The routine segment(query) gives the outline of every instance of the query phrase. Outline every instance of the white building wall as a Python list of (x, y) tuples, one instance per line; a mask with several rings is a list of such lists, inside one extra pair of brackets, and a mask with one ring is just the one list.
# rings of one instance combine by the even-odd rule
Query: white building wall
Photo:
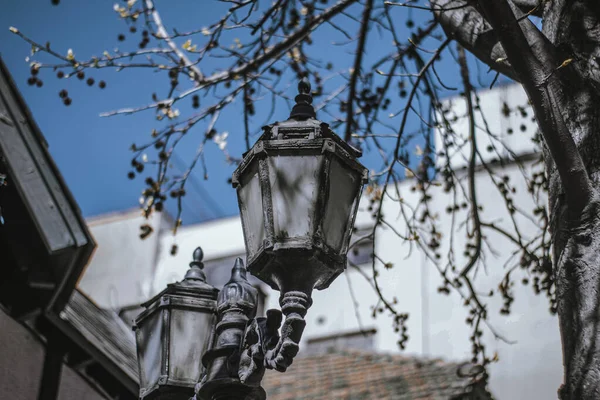
[[(501, 335), (515, 344), (508, 344), (494, 338), (489, 329), (483, 329), (489, 354), (496, 352), (501, 361), (491, 367), (492, 378), (491, 387), (499, 399), (546, 399), (557, 398), (556, 391), (562, 380), (561, 349), (557, 318), (549, 315), (549, 301), (542, 295), (536, 296), (530, 286), (522, 286), (521, 279), (528, 275), (518, 268), (513, 274), (515, 302), (511, 305), (511, 313), (508, 317), (498, 314), (503, 304), (496, 288), (508, 268), (518, 262), (520, 255), (514, 255), (515, 245), (503, 236), (492, 231), (485, 230), (486, 241), (496, 254), (492, 254), (492, 250), (485, 251), (487, 271), (480, 265), (477, 278), (477, 289), (483, 294), (493, 289), (497, 294), (488, 300), (490, 325)], [(468, 310), (461, 306), (462, 300), (454, 293), (449, 297), (435, 293), (436, 288), (443, 282), (428, 262), (430, 295), (428, 339), (431, 355), (458, 359), (467, 357), (470, 352), (470, 328), (464, 323)], [(498, 192), (487, 175), (481, 173), (476, 176), (478, 201), (485, 208), (480, 214), (482, 221), (492, 222), (508, 231), (512, 231), (509, 215)], [(507, 175), (519, 194), (515, 196), (515, 204), (529, 212), (535, 207), (520, 172), (514, 164), (501, 171), (503, 175)], [(516, 218), (525, 241), (539, 234), (539, 229), (523, 217)], [(456, 231), (457, 265), (464, 266), (468, 262), (461, 252), (466, 235), (464, 228)], [(444, 210), (446, 205), (437, 203), (436, 207), (441, 219), (440, 226), (450, 226), (450, 217)], [(505, 264), (510, 258), (514, 262)]]
[[(245, 250), (240, 217), (222, 219), (196, 225), (180, 227), (176, 236), (167, 238), (160, 243), (160, 251), (152, 287), (152, 292), (156, 294), (165, 288), (167, 284), (181, 280), (184, 276), (189, 267), (193, 252), (198, 246), (202, 247), (205, 256), (204, 262), (234, 256), (244, 256)], [(174, 242), (178, 247), (177, 255), (173, 256), (168, 252)]]
[[(455, 291), (448, 296), (436, 293), (442, 281), (436, 268), (413, 243), (401, 240), (384, 226), (377, 232), (376, 253), (383, 260), (392, 262), (394, 266), (390, 271), (378, 266), (380, 288), (387, 299), (397, 298), (399, 310), (409, 313), (408, 328), (409, 340), (405, 353), (451, 360), (469, 360), (471, 356), (470, 328), (465, 322), (469, 312)], [(548, 300), (543, 296), (535, 296), (530, 286), (521, 286), (522, 271), (516, 271), (515, 299), (510, 316), (500, 316), (502, 301), (498, 294), (490, 300), (489, 321), (494, 330), (514, 344), (508, 344), (494, 338), (489, 329), (484, 329), (489, 355), (497, 352), (500, 362), (491, 366), (491, 389), (498, 399), (549, 399), (557, 397), (556, 392), (562, 380), (561, 350), (557, 318), (549, 314)], [(392, 320), (385, 312), (372, 319), (372, 307), (378, 305), (378, 297), (369, 281), (355, 269), (350, 268), (326, 290), (313, 292), (314, 302), (306, 317), (305, 339), (364, 329), (377, 328), (376, 349), (383, 352), (397, 352), (399, 335), (392, 329)], [(528, 105), (525, 95), (519, 86), (508, 86), (480, 93), (481, 113), (477, 114), (478, 146), (485, 161), (507, 156), (510, 150), (516, 154), (529, 154), (536, 148), (530, 139), (536, 128), (529, 111), (526, 117), (513, 112), (507, 117), (502, 114), (503, 102), (515, 107)], [(163, 254), (158, 269), (153, 291), (159, 291), (166, 283), (179, 279), (185, 271), (190, 254), (196, 245), (202, 245), (208, 259), (244, 252), (240, 221), (235, 218), (186, 228), (177, 237), (181, 252), (174, 258)], [(515, 246), (505, 238), (492, 232), (486, 232), (486, 242), (493, 248), (485, 251), (487, 271), (480, 267), (476, 285), (484, 292), (496, 289), (505, 272), (505, 262), (514, 256)], [(509, 231), (513, 230), (503, 199), (485, 171), (479, 171), (476, 176), (479, 203), (484, 207), (480, 219), (496, 224)], [(465, 210), (458, 213), (455, 228), (451, 227), (450, 215), (445, 211), (450, 199), (438, 188), (430, 205), (432, 214), (439, 214), (439, 225), (446, 237), (454, 229), (458, 265), (465, 265), (467, 261), (462, 253), (466, 238), (465, 228), (458, 224), (466, 218)], [(513, 163), (501, 171), (518, 190), (513, 199), (516, 206), (530, 213), (535, 207), (520, 169)], [(450, 99), (447, 104), (458, 119), (452, 125), (457, 133), (466, 132), (464, 98)], [(451, 163), (456, 170), (465, 167), (469, 148), (467, 144), (451, 152)], [(400, 184), (400, 192), (406, 204), (417, 204), (419, 193), (409, 190), (415, 182), (409, 180)], [(517, 217), (521, 232), (529, 239), (540, 232), (527, 218)], [(367, 204), (363, 202), (357, 221), (359, 227), (373, 226)], [(399, 215), (398, 203), (386, 199), (383, 212), (386, 216)], [(487, 129), (506, 146), (495, 141), (498, 151), (490, 152), (485, 150), (489, 144)], [(268, 308), (278, 307), (278, 294), (270, 292)], [(404, 220), (399, 216), (393, 223), (396, 230), (404, 232)], [(366, 275), (372, 276), (371, 265), (360, 267)], [(441, 135), (437, 135), (437, 144), (442, 148)], [(512, 127), (514, 133), (510, 135), (506, 132)], [(438, 265), (444, 265), (443, 256)], [(531, 161), (524, 168), (531, 168)], [(525, 134), (520, 128), (525, 125)]]
[[(494, 338), (489, 329), (483, 328), (488, 355), (497, 353), (500, 361), (491, 366), (491, 390), (498, 399), (557, 399), (556, 391), (562, 382), (562, 364), (560, 339), (557, 318), (550, 315), (548, 300), (542, 295), (535, 295), (531, 287), (521, 285), (521, 278), (527, 275), (518, 270), (515, 274), (514, 300), (509, 317), (498, 314), (503, 302), (498, 294), (488, 300), (490, 325), (513, 345)], [(410, 338), (405, 353), (449, 360), (469, 360), (471, 356), (470, 328), (465, 322), (469, 310), (462, 305), (463, 301), (454, 290), (449, 296), (436, 293), (443, 280), (435, 267), (417, 248), (410, 252), (410, 242), (403, 242), (388, 231), (381, 230), (376, 240), (376, 253), (382, 259), (395, 265), (389, 272), (378, 266), (380, 286), (387, 299), (398, 298), (397, 309), (410, 315), (407, 325)], [(376, 346), (378, 351), (397, 352), (399, 335), (392, 330), (392, 318), (385, 312), (372, 320), (370, 306), (378, 304), (378, 297), (367, 280), (356, 271), (349, 269), (325, 291), (313, 293), (314, 303), (307, 317), (306, 338), (329, 335), (335, 332), (371, 328), (377, 328)], [(503, 236), (486, 231), (486, 239), (497, 255), (486, 250), (487, 272), (481, 266), (477, 279), (477, 287), (482, 294), (496, 289), (505, 272), (505, 261), (513, 256), (516, 247)], [(484, 207), (481, 216), (482, 220), (495, 223), (511, 231), (507, 210), (500, 202), (500, 196), (486, 174), (477, 174), (478, 200)], [(521, 174), (514, 165), (503, 171), (517, 187), (516, 203), (526, 210), (534, 208)], [(456, 265), (466, 265), (467, 259), (461, 253), (466, 235), (463, 229), (456, 229), (455, 238), (457, 253)], [(433, 202), (432, 213), (439, 213), (441, 227), (449, 227), (451, 223), (443, 202)], [(538, 229), (520, 217), (521, 230), (526, 240), (538, 233)], [(348, 280), (359, 304), (358, 311), (362, 324), (358, 322), (349, 288)], [(406, 201), (411, 203), (410, 181), (400, 187)], [(397, 214), (397, 205), (387, 201), (383, 215)], [(398, 218), (395, 228), (402, 231), (403, 220)], [(364, 266), (364, 271), (372, 276), (371, 266)], [(325, 316), (325, 323), (318, 324)], [(464, 213), (456, 219), (464, 219)], [(443, 257), (439, 265), (445, 265)], [(440, 193), (439, 200), (445, 197)]]
[[(436, 292), (442, 282), (439, 274), (432, 263), (426, 260), (422, 252), (415, 248), (410, 251), (411, 242), (403, 242), (385, 229), (381, 229), (376, 240), (376, 252), (381, 259), (392, 262), (394, 266), (389, 272), (378, 266), (380, 289), (388, 299), (397, 298), (399, 310), (409, 313), (408, 328), (409, 339), (405, 353), (449, 360), (469, 360), (471, 356), (470, 327), (464, 323), (469, 311), (455, 292), (447, 296)], [(494, 338), (489, 329), (484, 329), (488, 354), (498, 353), (500, 362), (491, 365), (491, 389), (498, 399), (556, 399), (556, 391), (562, 381), (561, 347), (557, 319), (548, 313), (548, 300), (542, 295), (535, 296), (530, 286), (521, 286), (520, 281), (523, 274), (518, 270), (515, 275), (514, 302), (509, 317), (498, 314), (503, 302), (498, 295), (489, 300), (491, 327), (514, 344), (508, 344)], [(326, 290), (313, 292), (313, 305), (308, 313), (304, 339), (364, 329), (376, 328), (376, 350), (383, 352), (398, 352), (398, 334), (393, 331), (392, 320), (385, 311), (373, 320), (371, 307), (378, 304), (378, 297), (370, 283), (356, 269), (350, 268)], [(187, 269), (193, 249), (200, 244), (204, 248), (207, 260), (244, 253), (241, 226), (238, 217), (187, 228), (178, 233), (177, 240), (180, 250), (175, 258), (162, 249), (153, 290), (158, 293), (168, 283), (180, 280)], [(486, 231), (486, 238), (497, 254), (486, 251), (487, 271), (478, 271), (477, 286), (481, 292), (495, 290), (505, 272), (504, 263), (513, 256), (515, 246), (503, 237)], [(477, 177), (479, 202), (485, 207), (480, 216), (485, 221), (493, 221), (507, 230), (511, 229), (506, 208), (499, 203), (500, 196), (487, 175), (479, 173)], [(526, 210), (534, 207), (518, 168), (511, 166), (503, 171), (517, 187), (516, 203)], [(465, 236), (464, 229), (457, 229), (455, 238), (457, 251), (457, 265), (465, 265), (467, 260), (461, 253)], [(439, 212), (441, 227), (450, 227), (450, 222), (444, 202), (432, 202), (432, 212)], [(519, 221), (524, 238), (530, 238), (539, 231), (522, 217)], [(412, 203), (416, 194), (408, 189), (412, 182), (402, 183), (400, 190), (406, 202)], [(384, 202), (384, 215), (397, 214), (397, 203)], [(270, 291), (267, 308), (278, 308), (278, 293)], [(358, 223), (363, 226), (369, 226), (369, 212), (364, 211), (359, 215)], [(372, 276), (371, 265), (360, 267), (366, 275)], [(398, 218), (395, 228), (402, 231), (403, 220)]]
[[(537, 151), (537, 146), (531, 139), (537, 128), (536, 124), (525, 93), (520, 85), (507, 85), (490, 90), (482, 90), (478, 92), (480, 110), (475, 110), (475, 115), (477, 138), (477, 145), (480, 157), (487, 162), (499, 157), (505, 158), (510, 154), (529, 154)], [(448, 110), (446, 117), (456, 134), (458, 145), (449, 150), (450, 164), (453, 169), (463, 168), (467, 166), (471, 147), (468, 141), (469, 131), (469, 121), (467, 117), (466, 101), (464, 97), (454, 97), (443, 102), (444, 109)], [(439, 131), (435, 138), (436, 151), (443, 150), (444, 137)], [(518, 111), (505, 114), (504, 108), (505, 104)], [(438, 158), (436, 162), (439, 167), (446, 160)], [(485, 149), (490, 145), (494, 145), (495, 150), (490, 152)], [(512, 134), (508, 133), (512, 128)]]
[[(147, 300), (152, 292), (152, 284), (154, 279), (159, 248), (165, 234), (169, 236), (168, 232), (172, 226), (170, 219), (165, 213), (154, 213), (148, 221), (143, 217), (138, 209), (97, 217), (87, 221), (97, 245), (95, 252), (83, 275), (78, 284), (78, 288), (91, 298), (100, 308), (117, 310), (121, 308), (138, 304)], [(144, 224), (149, 224), (154, 229), (153, 233), (143, 240), (139, 239), (140, 227)]]

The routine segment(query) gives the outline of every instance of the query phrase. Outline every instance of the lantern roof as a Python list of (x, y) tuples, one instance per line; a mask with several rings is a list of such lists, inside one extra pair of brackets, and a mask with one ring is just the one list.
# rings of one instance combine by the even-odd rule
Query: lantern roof
[(212, 302), (216, 301), (219, 290), (206, 282), (206, 277), (203, 270), (204, 266), (202, 261), (204, 255), (202, 250), (199, 246), (193, 253), (193, 261), (189, 263), (190, 268), (187, 272), (183, 280), (179, 282), (168, 284), (166, 288), (146, 302), (140, 305), (146, 308), (135, 320), (137, 325), (157, 308), (169, 304), (168, 297), (181, 297)]
[(329, 124), (321, 121), (316, 118), (316, 112), (312, 105), (311, 86), (309, 81), (304, 77), (298, 84), (298, 90), (299, 94), (295, 97), (296, 104), (292, 108), (289, 119), (284, 121), (278, 121), (262, 127), (264, 133), (258, 138), (257, 142), (264, 140), (280, 140), (285, 139), (292, 140), (296, 138), (301, 137), (303, 133), (308, 133), (312, 130), (314, 133), (309, 139), (327, 138), (331, 139), (354, 157), (361, 157), (363, 152), (349, 144), (332, 131)]
[(324, 149), (334, 153), (348, 165), (362, 174), (364, 184), (368, 177), (368, 170), (355, 159), (362, 157), (362, 152), (342, 139), (330, 128), (329, 124), (316, 119), (316, 113), (312, 105), (311, 86), (307, 79), (303, 78), (298, 84), (298, 94), (295, 99), (296, 103), (292, 109), (289, 119), (282, 121), (278, 121), (262, 127), (263, 133), (258, 139), (252, 148), (243, 154), (243, 159), (234, 173), (232, 179), (232, 184), (235, 188), (239, 183), (239, 177), (257, 156), (271, 150), (277, 151), (282, 150), (297, 150)]
[(212, 300), (216, 300), (219, 290), (215, 288), (206, 282), (206, 276), (203, 270), (204, 266), (202, 261), (204, 255), (202, 250), (199, 246), (193, 253), (193, 261), (189, 263), (190, 268), (187, 272), (183, 280), (175, 283), (168, 284), (167, 286), (168, 287), (141, 306), (147, 307), (157, 299), (166, 294), (181, 295), (190, 295), (194, 297), (198, 297), (207, 298)]

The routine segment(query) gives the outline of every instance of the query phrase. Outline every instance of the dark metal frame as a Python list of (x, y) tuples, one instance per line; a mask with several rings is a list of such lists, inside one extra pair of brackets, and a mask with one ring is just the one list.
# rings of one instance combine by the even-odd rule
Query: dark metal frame
[[(359, 201), (364, 183), (368, 180), (368, 170), (355, 159), (361, 156), (361, 152), (349, 145), (331, 131), (328, 124), (313, 119), (305, 121), (290, 120), (263, 127), (264, 132), (252, 149), (247, 152), (232, 178), (233, 188), (240, 188), (242, 182), (251, 177), (257, 167), (262, 196), (262, 207), (266, 230), (266, 239), (254, 255), (249, 257), (247, 267), (252, 273), (276, 290), (282, 289), (270, 278), (276, 251), (286, 249), (312, 253), (327, 268), (331, 269), (331, 274), (324, 284), (315, 287), (320, 290), (327, 288), (334, 279), (345, 269), (347, 252), (352, 230), (347, 230), (342, 241), (342, 248), (338, 253), (324, 242), (322, 228), (324, 216), (323, 212), (327, 199), (331, 158), (335, 157), (360, 175), (362, 182), (356, 189), (356, 200), (347, 226), (353, 226)], [(315, 209), (313, 232), (311, 232), (312, 241), (290, 241), (275, 237), (272, 200), (267, 157), (289, 154), (298, 155), (326, 155), (321, 171), (319, 195), (317, 201), (319, 205)], [(242, 218), (243, 229), (245, 233), (247, 228)], [(248, 248), (248, 238), (244, 237)]]
[(197, 383), (197, 380), (179, 380), (170, 378), (170, 369), (171, 329), (171, 315), (173, 310), (184, 310), (209, 314), (215, 314), (216, 302), (219, 290), (205, 283), (205, 276), (202, 270), (203, 266), (202, 260), (203, 256), (201, 249), (197, 249), (194, 253), (194, 259), (190, 264), (190, 269), (182, 282), (170, 284), (164, 290), (142, 305), (145, 309), (136, 319), (133, 328), (136, 333), (136, 339), (138, 343), (138, 360), (141, 362), (139, 340), (139, 336), (149, 319), (162, 312), (162, 321), (161, 342), (162, 346), (161, 359), (161, 374), (157, 382), (149, 387), (142, 387), (142, 376), (144, 372), (140, 364), (140, 399), (153, 399), (159, 397), (162, 393), (172, 394), (174, 399), (190, 397)]
[[(173, 309), (185, 309), (193, 311), (206, 312), (210, 313), (214, 311), (216, 302), (200, 298), (193, 293), (189, 292), (185, 293), (172, 294), (164, 292), (145, 303), (141, 306), (149, 306), (136, 320), (136, 327), (143, 325), (145, 321), (156, 313), (163, 311), (162, 318), (162, 335), (161, 339), (162, 343), (162, 360), (169, 360), (169, 353), (171, 345), (170, 327), (171, 321), (170, 315)], [(156, 384), (148, 388), (144, 389), (140, 388), (140, 399), (153, 398), (148, 396), (155, 390), (163, 391), (182, 388), (186, 392), (185, 388), (194, 388), (197, 383), (196, 381), (176, 380), (169, 377), (169, 362), (163, 362), (161, 376)]]

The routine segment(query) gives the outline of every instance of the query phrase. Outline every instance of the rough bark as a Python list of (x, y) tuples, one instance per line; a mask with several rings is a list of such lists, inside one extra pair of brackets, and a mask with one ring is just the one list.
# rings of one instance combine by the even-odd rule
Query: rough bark
[[(600, 399), (600, 209), (596, 194), (578, 218), (569, 217), (569, 209), (564, 200), (564, 191), (553, 164), (547, 162), (547, 169), (550, 180), (550, 202), (554, 216), (553, 231), (555, 270), (558, 304), (558, 310), (563, 348), (563, 361), (565, 372), (564, 383), (559, 392), (560, 399)], [(599, 6), (597, 2), (556, 0), (544, 10), (544, 33), (565, 58), (574, 58), (572, 66), (576, 79), (570, 79), (562, 85), (569, 87), (567, 93), (571, 107), (566, 110), (569, 129), (577, 145), (595, 192), (600, 189), (600, 113), (598, 107), (600, 99), (600, 79), (597, 58), (600, 54)]]
[(562, 400), (586, 399), (600, 399), (600, 237), (600, 207), (597, 199), (586, 208), (581, 217), (554, 233), (562, 238), (562, 247), (555, 246), (554, 254), (557, 259), (555, 266), (555, 277), (557, 285), (558, 309), (563, 347), (563, 360), (565, 372), (565, 382), (558, 392)]
[(513, 79), (519, 81), (516, 75), (507, 59), (506, 54), (493, 29), (489, 24), (481, 15), (470, 0), (432, 0), (432, 6), (436, 19), (439, 21), (447, 36), (457, 41), (466, 49), (492, 68), (493, 69)]
[(544, 0), (513, 0), (513, 3), (518, 6), (521, 11), (529, 14), (535, 16), (542, 16), (543, 12), (544, 4)]
[[(434, 0), (434, 13), (448, 35), (454, 38), (492, 68), (522, 82), (531, 102), (545, 143), (545, 156), (549, 187), (549, 209), (552, 227), (554, 272), (557, 292), (559, 322), (563, 347), (564, 382), (559, 391), (560, 398), (564, 400), (600, 399), (600, 198), (598, 194), (600, 189), (600, 90), (600, 2), (589, 0), (547, 0), (534, 11), (543, 17), (543, 32), (539, 32), (523, 13), (533, 0), (481, 0), (477, 2), (458, 0)], [(458, 2), (465, 6), (457, 9)], [(498, 54), (503, 62), (498, 63)]]

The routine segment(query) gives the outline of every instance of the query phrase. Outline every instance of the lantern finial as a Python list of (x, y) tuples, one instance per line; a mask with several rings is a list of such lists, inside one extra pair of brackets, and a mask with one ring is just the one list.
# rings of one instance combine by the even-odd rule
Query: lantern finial
[(204, 265), (202, 261), (204, 256), (203, 251), (201, 247), (197, 247), (193, 254), (193, 261), (189, 263), (190, 268), (187, 272), (185, 276), (184, 281), (191, 281), (189, 280), (195, 281), (200, 280), (198, 281), (206, 282), (206, 277), (203, 271)]
[(231, 278), (225, 285), (219, 294), (217, 304), (219, 311), (225, 315), (227, 310), (233, 306), (238, 314), (241, 309), (245, 311), (246, 316), (250, 319), (254, 318), (256, 314), (256, 308), (258, 300), (258, 291), (247, 281), (246, 269), (241, 258), (239, 256), (235, 261), (234, 265), (231, 271)]
[(247, 280), (246, 275), (246, 269), (242, 260), (239, 256), (235, 261), (234, 266), (232, 270), (231, 281), (234, 281)]
[(311, 87), (309, 80), (305, 77), (303, 79), (299, 81), (298, 86), (298, 90), (299, 94), (305, 94), (310, 95)]
[[(202, 261), (204, 256), (203, 251), (201, 247), (197, 247), (194, 252), (193, 255), (193, 261), (192, 263), (196, 263), (193, 265), (197, 265), (201, 268), (203, 268), (203, 266)], [(191, 264), (189, 265), (192, 266)]]
[(298, 90), (299, 94), (295, 98), (296, 103), (293, 108), (291, 112), (290, 117), (298, 120), (304, 120), (310, 118), (316, 118), (316, 114), (314, 109), (312, 105), (311, 86), (309, 81), (306, 77), (299, 81), (298, 86)]

